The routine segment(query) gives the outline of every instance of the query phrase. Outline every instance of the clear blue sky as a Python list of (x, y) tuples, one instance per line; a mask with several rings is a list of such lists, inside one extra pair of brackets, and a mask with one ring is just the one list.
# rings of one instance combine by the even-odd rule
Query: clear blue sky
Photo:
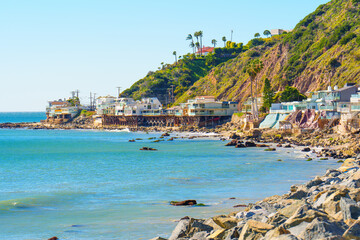
[(175, 49), (180, 55), (190, 52), (186, 38), (187, 34), (200, 30), (204, 32), (203, 42), (205, 46), (211, 45), (211, 40), (215, 38), (221, 44), (221, 37), (226, 36), (229, 40), (231, 30), (234, 30), (233, 41), (245, 43), (253, 37), (254, 33), (276, 28), (291, 29), (304, 17), (316, 9), (318, 5), (326, 3), (326, 0), (304, 0), (300, 1), (278, 0), (273, 1), (263, 0), (226, 0), (222, 1), (204, 0), (184, 0), (180, 1), (162, 0), (147, 1), (143, 0), (135, 0), (129, 1), (115, 0), (17, 0), (15, 1), (0, 1), (0, 111), (44, 111), (48, 100), (68, 97), (72, 90), (79, 89), (81, 100), (86, 104), (89, 100), (89, 91), (96, 92), (97, 96), (110, 94), (116, 95), (116, 87), (128, 88), (132, 84), (146, 75), (148, 71), (157, 69), (161, 62), (172, 63), (174, 59), (172, 53)]

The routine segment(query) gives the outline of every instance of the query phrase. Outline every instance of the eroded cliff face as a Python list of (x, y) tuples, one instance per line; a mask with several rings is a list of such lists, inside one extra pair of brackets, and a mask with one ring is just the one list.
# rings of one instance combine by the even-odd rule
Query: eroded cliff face
[(280, 37), (278, 42), (273, 46), (262, 45), (251, 49), (235, 58), (212, 69), (208, 75), (198, 80), (177, 102), (181, 102), (198, 95), (214, 95), (219, 99), (243, 102), (250, 96), (250, 79), (244, 68), (250, 60), (254, 59), (251, 53), (256, 52), (258, 57), (264, 64), (264, 69), (256, 76), (257, 91), (261, 92), (265, 78), (269, 78), (275, 91), (280, 91), (287, 85), (295, 86), (303, 93), (326, 88), (329, 84), (341, 87), (347, 82), (353, 82), (360, 83), (360, 3), (350, 0), (334, 0), (326, 4), (322, 5), (315, 11), (306, 17), (296, 26), (292, 32)]

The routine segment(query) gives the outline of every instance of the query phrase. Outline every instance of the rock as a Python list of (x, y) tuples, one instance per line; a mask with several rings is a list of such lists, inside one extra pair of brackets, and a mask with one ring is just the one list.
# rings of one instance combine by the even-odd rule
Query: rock
[(285, 235), (281, 235), (277, 237), (272, 238), (271, 240), (297, 240), (299, 239), (295, 236), (291, 234), (283, 234)]
[(135, 140), (133, 139), (131, 139), (127, 142), (135, 142)]
[(229, 229), (235, 227), (239, 221), (240, 220), (233, 217), (229, 217), (222, 215), (220, 216), (213, 217), (213, 220), (216, 224), (225, 229)]
[(269, 145), (263, 144), (256, 144), (256, 147), (269, 147)]
[(236, 146), (238, 142), (237, 140), (233, 140), (231, 141), (224, 146)]
[(275, 226), (266, 223), (258, 222), (260, 221), (249, 220), (245, 225), (242, 230), (240, 235), (239, 240), (252, 239), (256, 237), (257, 236), (261, 236), (265, 235), (268, 231), (273, 229), (274, 227)]
[(256, 147), (256, 144), (253, 142), (247, 141), (246, 143), (245, 141), (245, 146), (248, 147)]
[(339, 223), (334, 222), (330, 222), (326, 220), (321, 221), (318, 219), (314, 219), (298, 237), (305, 240), (322, 239), (333, 237), (337, 237), (341, 238), (341, 237), (344, 233), (345, 232), (344, 225)]
[(220, 229), (218, 230), (217, 230), (207, 237), (207, 239), (213, 239), (215, 240), (222, 239), (223, 236), (224, 238), (225, 233), (225, 229)]
[(341, 172), (345, 172), (349, 170), (350, 169), (354, 168), (354, 167), (356, 163), (356, 159), (352, 158), (347, 158), (349, 159), (346, 159), (339, 169)]
[(284, 223), (285, 228), (289, 228), (297, 225), (303, 222), (305, 222), (310, 223), (313, 219), (318, 218), (328, 218), (325, 212), (320, 211), (312, 208), (310, 205), (306, 204), (302, 206)]
[(331, 216), (335, 215), (339, 210), (340, 212), (340, 204), (339, 202), (341, 197), (347, 196), (348, 190), (346, 189), (342, 190), (338, 190), (333, 193), (328, 197), (326, 199), (322, 204), (322, 209)]
[(231, 139), (240, 139), (240, 136), (235, 133), (233, 133), (228, 137)]
[(234, 147), (237, 148), (246, 148), (246, 146), (244, 144), (240, 143), (239, 143)]
[(225, 240), (229, 240), (238, 239), (240, 235), (241, 231), (243, 227), (243, 226), (239, 227), (235, 227), (227, 231)]
[(287, 198), (290, 199), (302, 199), (307, 196), (307, 192), (306, 192), (302, 190), (299, 190), (295, 192), (290, 194), (291, 195)]
[(57, 240), (59, 239), (55, 236), (48, 239), (49, 240)]
[(158, 150), (153, 148), (147, 147), (143, 147), (139, 150), (152, 151), (156, 151)]
[(193, 235), (190, 239), (191, 240), (206, 240), (209, 235), (209, 233), (205, 231), (201, 231), (203, 232), (198, 232)]
[(276, 148), (268, 148), (263, 151), (276, 151)]
[(167, 239), (160, 237), (156, 237), (151, 239), (149, 240), (167, 240)]
[(348, 194), (350, 198), (356, 202), (359, 202), (360, 200), (360, 189), (352, 189)]
[(291, 148), (293, 147), (289, 144), (287, 145), (285, 145), (284, 148)]
[(360, 216), (360, 208), (356, 203), (355, 201), (349, 198), (345, 197), (341, 197), (340, 202), (340, 207), (343, 217), (344, 221), (348, 220), (349, 219), (358, 219)]
[(286, 206), (286, 207), (279, 210), (278, 213), (282, 215), (283, 215), (288, 218), (292, 216), (299, 208), (299, 207), (304, 205), (304, 201), (298, 200), (294, 200), (293, 203), (288, 206)]
[(354, 239), (355, 240), (360, 240), (360, 220), (357, 220), (347, 229), (343, 235), (343, 238), (346, 240)]
[(169, 239), (170, 240), (177, 240), (179, 238), (186, 237), (189, 231), (191, 222), (194, 220), (190, 219), (183, 219), (179, 221), (179, 222), (173, 231)]
[(328, 177), (336, 177), (341, 174), (341, 172), (337, 170), (333, 169), (328, 169), (330, 170), (327, 170), (326, 174), (323, 176)]
[(167, 137), (171, 135), (168, 133), (164, 133), (160, 136), (163, 137)]
[(286, 230), (283, 226), (279, 226), (274, 229), (267, 232), (265, 236), (265, 239), (272, 239), (281, 235), (286, 234), (290, 234), (290, 231)]
[(306, 147), (302, 149), (302, 152), (310, 152), (312, 150), (308, 147)]
[(323, 183), (323, 179), (322, 181), (319, 177), (316, 177), (316, 178), (312, 180), (305, 185), (307, 188), (310, 188), (314, 186), (317, 186)]
[(197, 204), (196, 200), (186, 200), (182, 201), (171, 201), (170, 204), (176, 206), (186, 206), (191, 205), (189, 206), (195, 205)]

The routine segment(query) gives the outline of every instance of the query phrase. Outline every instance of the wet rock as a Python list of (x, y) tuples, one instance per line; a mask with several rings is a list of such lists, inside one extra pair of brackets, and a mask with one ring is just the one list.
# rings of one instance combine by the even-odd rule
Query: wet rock
[(302, 206), (284, 223), (286, 229), (297, 225), (303, 222), (305, 222), (310, 223), (313, 219), (318, 218), (324, 218), (324, 219), (328, 218), (325, 212), (320, 211), (312, 208), (310, 205), (306, 204)]
[(186, 200), (182, 201), (171, 201), (170, 204), (176, 206), (190, 206), (195, 205), (197, 204), (196, 200)]
[(143, 147), (139, 150), (148, 151), (157, 151), (157, 149), (148, 147)]
[(269, 145), (263, 144), (256, 144), (256, 147), (269, 147)]
[(231, 141), (224, 146), (236, 146), (238, 142), (238, 140), (233, 140)]
[(49, 240), (57, 240), (59, 239), (55, 236), (48, 239)]
[(256, 144), (254, 142), (246, 141), (245, 144), (246, 147), (256, 147)]
[(160, 237), (156, 237), (151, 239), (149, 240), (168, 240), (165, 238)]
[(276, 151), (276, 148), (268, 148), (263, 151)]
[(169, 137), (171, 135), (168, 133), (164, 133), (160, 136), (163, 137)]
[(239, 143), (234, 147), (237, 148), (246, 148), (246, 146), (244, 144), (240, 143)]
[(306, 147), (302, 149), (302, 152), (310, 152), (312, 150), (308, 147)]

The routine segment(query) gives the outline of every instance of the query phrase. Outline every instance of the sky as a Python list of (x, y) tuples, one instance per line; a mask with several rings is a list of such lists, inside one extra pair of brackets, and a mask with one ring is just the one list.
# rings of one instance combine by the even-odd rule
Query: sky
[(44, 111), (49, 100), (68, 98), (71, 91), (78, 89), (82, 104), (88, 104), (90, 91), (98, 96), (118, 94), (116, 87), (120, 87), (124, 90), (143, 77), (150, 71), (155, 71), (162, 63), (174, 63), (173, 50), (180, 55), (191, 52), (186, 36), (199, 30), (203, 31), (203, 46), (211, 46), (211, 40), (216, 38), (219, 47), (223, 45), (221, 38), (225, 35), (229, 40), (233, 29), (233, 41), (247, 43), (257, 32), (261, 33), (267, 29), (293, 29), (300, 20), (313, 11), (321, 4), (328, 2), (324, 0), (304, 0), (300, 1), (280, 0), (225, 0), (221, 1), (205, 0), (184, 0), (180, 1), (162, 0), (129, 0), (21, 0), (14, 1), (0, 0), (0, 112), (15, 111)]

